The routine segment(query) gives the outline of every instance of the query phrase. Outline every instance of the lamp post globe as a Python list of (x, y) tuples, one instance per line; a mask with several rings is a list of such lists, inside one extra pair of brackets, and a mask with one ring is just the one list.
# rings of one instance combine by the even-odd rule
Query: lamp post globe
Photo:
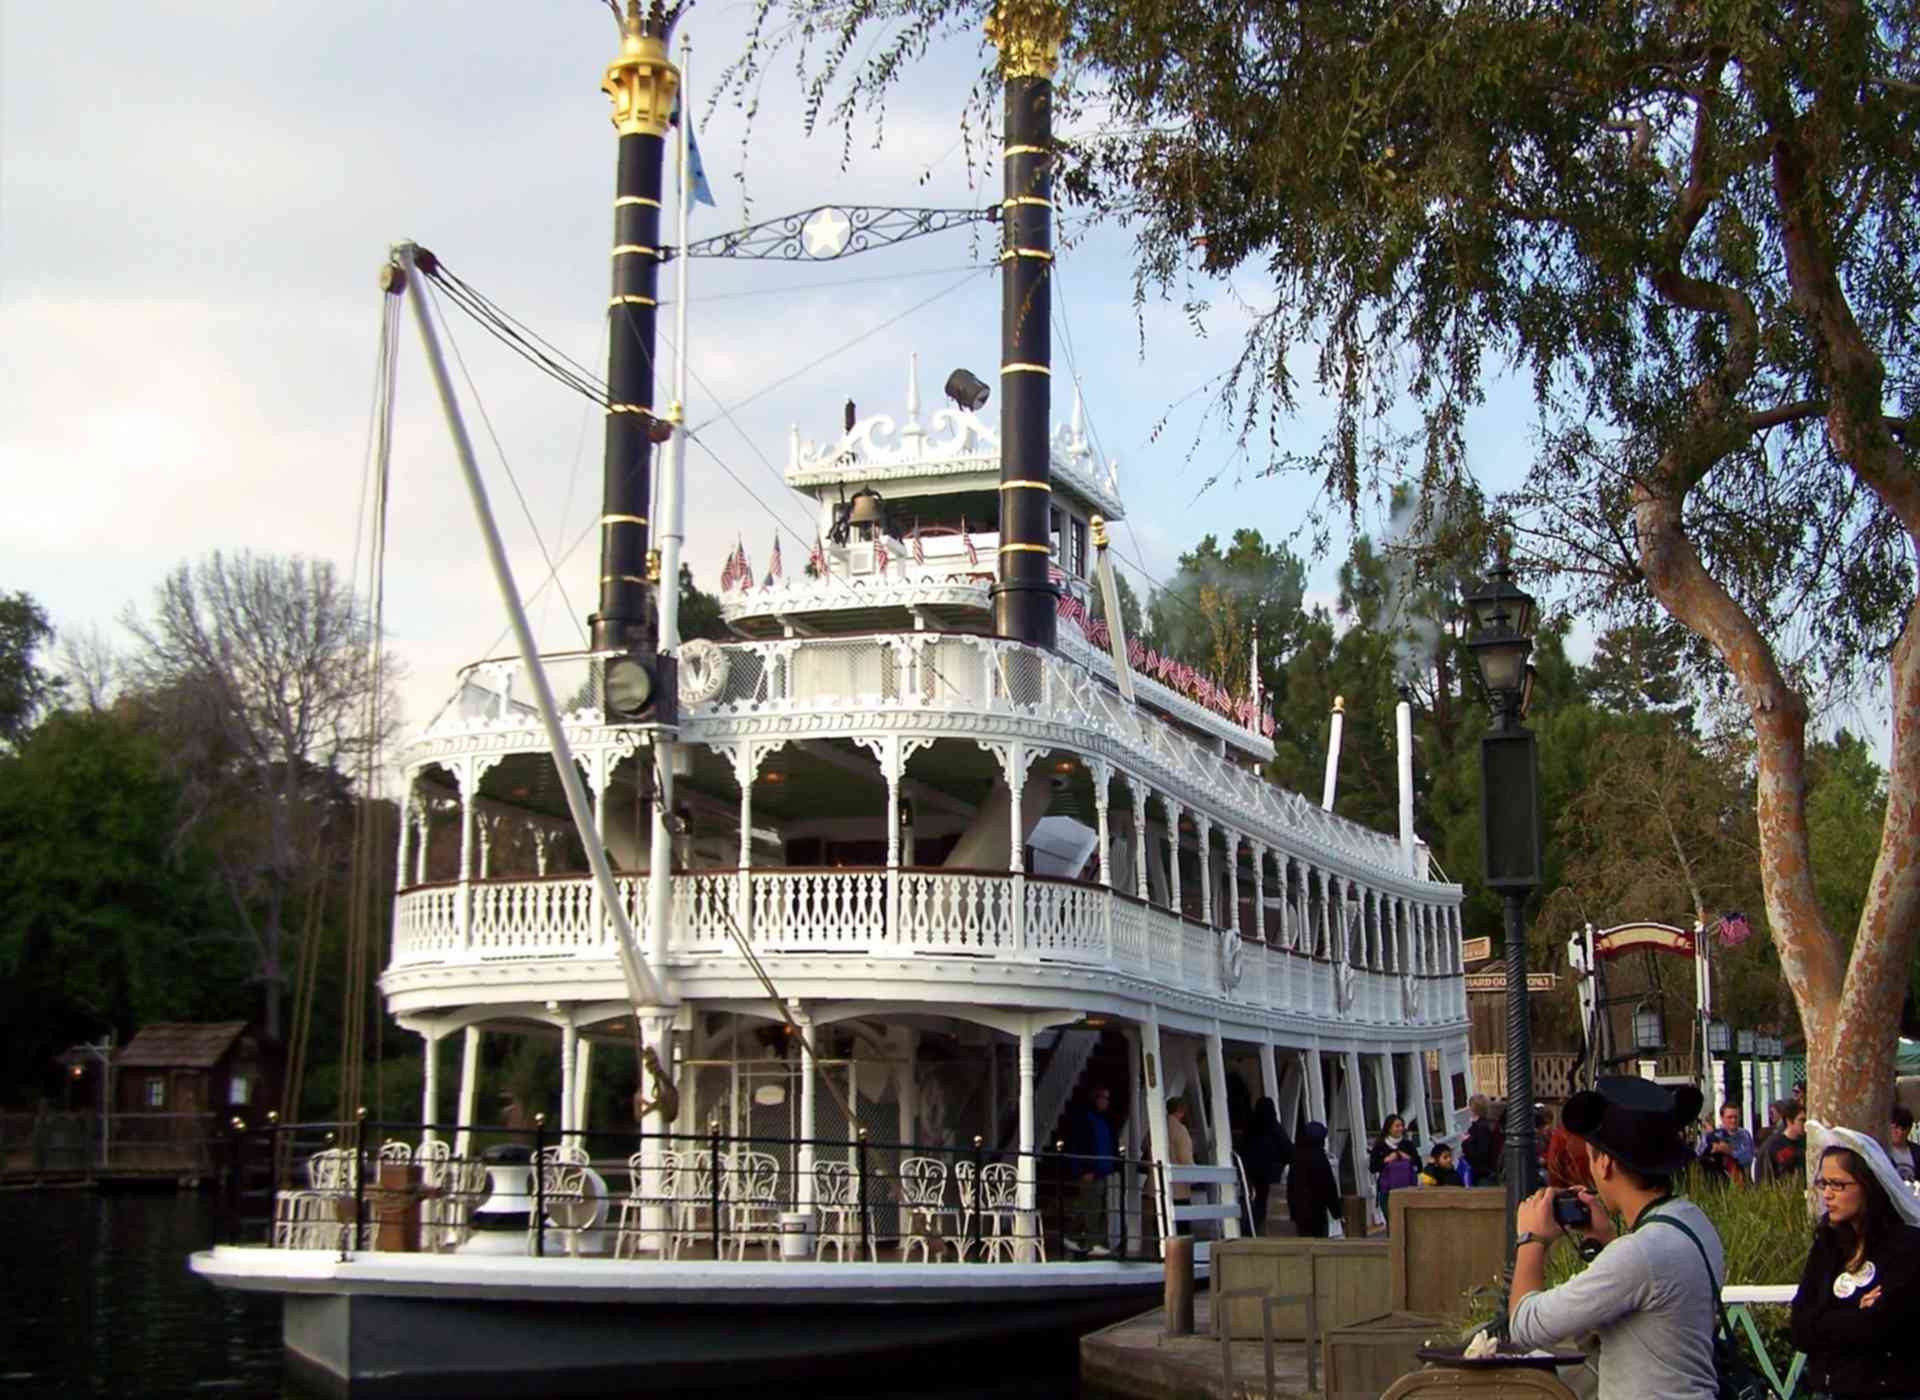
[(1511, 565), (1502, 556), (1480, 590), (1464, 598), (1475, 625), (1468, 642), (1487, 693), (1493, 720), (1481, 743), (1481, 809), (1485, 884), (1502, 897), (1504, 918), (1507, 1012), (1506, 1144), (1507, 1256), (1510, 1271), (1515, 1250), (1515, 1218), (1519, 1203), (1534, 1190), (1537, 1166), (1524, 903), (1541, 881), (1541, 824), (1538, 799), (1538, 766), (1535, 736), (1522, 722), (1533, 693), (1532, 634), (1537, 615), (1536, 601), (1514, 583)]

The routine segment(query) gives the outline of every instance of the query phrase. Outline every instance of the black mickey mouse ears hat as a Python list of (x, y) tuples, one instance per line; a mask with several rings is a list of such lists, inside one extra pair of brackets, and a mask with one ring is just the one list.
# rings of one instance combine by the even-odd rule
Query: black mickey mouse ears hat
[(1609, 1076), (1598, 1079), (1595, 1088), (1571, 1096), (1561, 1118), (1567, 1131), (1583, 1139), (1635, 1172), (1653, 1175), (1670, 1175), (1692, 1162), (1692, 1152), (1684, 1137), (1684, 1127), (1697, 1117), (1704, 1099), (1697, 1085), (1683, 1085), (1670, 1088), (1636, 1076)]

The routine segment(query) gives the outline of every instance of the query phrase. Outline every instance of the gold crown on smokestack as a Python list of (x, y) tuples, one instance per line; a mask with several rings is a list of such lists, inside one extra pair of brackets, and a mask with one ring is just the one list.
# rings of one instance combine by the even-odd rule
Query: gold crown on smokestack
[(638, 0), (629, 0), (622, 28), (621, 56), (607, 67), (601, 88), (613, 101), (612, 121), (620, 135), (641, 134), (665, 137), (679, 86), (679, 70), (668, 60), (667, 39), (683, 8), (678, 2), (669, 8), (656, 0), (644, 11)]

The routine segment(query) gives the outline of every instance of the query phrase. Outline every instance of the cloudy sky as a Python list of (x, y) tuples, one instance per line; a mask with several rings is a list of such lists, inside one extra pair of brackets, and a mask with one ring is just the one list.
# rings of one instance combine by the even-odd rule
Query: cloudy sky
[[(61, 628), (106, 630), (174, 564), (220, 549), (295, 552), (353, 565), (380, 307), (375, 277), (391, 242), (415, 238), (488, 296), (586, 363), (601, 364), (615, 139), (598, 79), (617, 49), (613, 20), (598, 1), (288, 5), (150, 0), (106, 7), (0, 0), (0, 589), (31, 591)], [(914, 351), (928, 404), (955, 365), (996, 377), (998, 293), (982, 242), (955, 232), (824, 266), (708, 261), (693, 265), (691, 417), (714, 454), (689, 454), (688, 559), (708, 589), (738, 531), (762, 568), (777, 519), (810, 536), (809, 507), (779, 481), (789, 424), (815, 439), (837, 432), (843, 400), (897, 413)], [(1080, 378), (1097, 447), (1116, 459), (1131, 522), (1117, 540), (1129, 566), (1160, 577), (1200, 534), (1248, 524), (1286, 538), (1317, 503), (1297, 479), (1250, 479), (1234, 464), (1231, 432), (1201, 423), (1208, 381), (1234, 359), (1245, 312), (1221, 309), (1198, 334), (1177, 306), (1133, 307), (1124, 234), (1096, 230), (1060, 260), (1056, 296), (1056, 414)], [(887, 116), (884, 144), (859, 131), (844, 169), (837, 135), (804, 136), (794, 82), (771, 78), (751, 137), (736, 105), (706, 106), (719, 72), (740, 50), (750, 5), (707, 0), (688, 18), (695, 113), (719, 208), (697, 210), (694, 238), (755, 219), (824, 202), (974, 206), (997, 199), (970, 165), (958, 115), (980, 60), (977, 43), (957, 43), (922, 62)], [(478, 388), (466, 404), (524, 593), (586, 533), (530, 610), (544, 647), (577, 646), (592, 598), (600, 413), (502, 352), (456, 315), (452, 330)], [(388, 626), (409, 667), (407, 721), (428, 719), (458, 663), (505, 649), (501, 616), (411, 327), (401, 356), (386, 598)], [(1526, 415), (1509, 411), (1475, 429), (1483, 471), (1523, 452)], [(1219, 305), (1260, 304), (1258, 283), (1214, 291)], [(1294, 427), (1304, 447), (1325, 423), (1311, 407)]]

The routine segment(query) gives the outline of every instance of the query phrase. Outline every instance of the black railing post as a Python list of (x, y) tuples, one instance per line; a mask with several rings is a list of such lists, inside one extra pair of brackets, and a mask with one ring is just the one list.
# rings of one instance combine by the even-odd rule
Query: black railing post
[(859, 1195), (861, 1227), (861, 1249), (872, 1257), (869, 1194), (867, 1188), (868, 1156), (868, 1131), (863, 1128), (858, 1131), (856, 1142), (856, 1174), (855, 1189)]
[(981, 1245), (981, 1232), (984, 1201), (984, 1183), (982, 1176), (984, 1165), (984, 1138), (976, 1134), (973, 1140), (973, 1206), (969, 1221), (969, 1253), (977, 1252)]
[[(350, 1242), (352, 1251), (357, 1251), (363, 1246), (365, 1223), (365, 1137), (366, 1109), (362, 1107), (357, 1110), (354, 1130), (353, 1163), (353, 1173), (355, 1197), (354, 1208), (354, 1218)], [(351, 1251), (343, 1248), (343, 1257)]]
[(721, 1259), (721, 1221), (722, 1173), (721, 1142), (718, 1118), (710, 1120), (710, 1165), (711, 1169), (710, 1232), (712, 1241), (713, 1257), (716, 1262)]
[(545, 1113), (535, 1114), (534, 1143), (531, 1161), (534, 1178), (535, 1206), (532, 1227), (534, 1232), (535, 1256), (544, 1258), (544, 1237), (546, 1225), (544, 1206), (545, 1187), (543, 1154), (545, 1150)]

